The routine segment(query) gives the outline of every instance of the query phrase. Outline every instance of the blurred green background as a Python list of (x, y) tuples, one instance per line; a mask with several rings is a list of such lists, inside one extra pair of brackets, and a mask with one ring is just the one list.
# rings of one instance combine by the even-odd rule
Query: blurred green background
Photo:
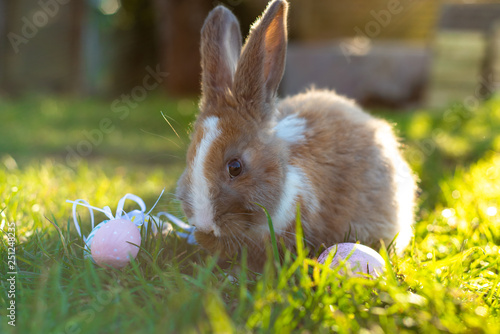
[[(3, 37), (0, 43), (0, 106), (1, 128), (0, 154), (7, 154), (20, 161), (51, 156), (71, 167), (82, 160), (103, 158), (123, 159), (133, 163), (182, 164), (190, 123), (194, 120), (199, 91), (199, 31), (208, 11), (218, 4), (224, 4), (240, 18), (243, 35), (265, 6), (267, 1), (229, 0), (225, 1), (111, 0), (66, 1), (60, 0), (26, 1), (0, 0), (0, 33)], [(286, 72), (280, 92), (282, 96), (294, 93), (312, 84), (333, 89), (356, 100), (372, 112), (387, 111), (397, 119), (400, 114), (422, 109), (428, 110), (430, 119), (440, 118), (433, 110), (445, 112), (440, 126), (448, 126), (464, 113), (456, 110), (472, 110), (499, 89), (500, 57), (500, 2), (489, 0), (461, 1), (456, 0), (388, 1), (384, 0), (315, 2), (292, 0), (289, 14), (290, 46)], [(175, 136), (164, 115), (182, 138)], [(409, 136), (403, 128), (400, 135)]]

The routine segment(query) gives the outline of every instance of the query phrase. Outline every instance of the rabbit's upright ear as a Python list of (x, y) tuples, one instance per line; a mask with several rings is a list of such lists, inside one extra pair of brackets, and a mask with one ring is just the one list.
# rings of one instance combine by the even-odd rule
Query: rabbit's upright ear
[(218, 6), (210, 12), (204, 23), (201, 33), (201, 55), (202, 77), (202, 87), (203, 99), (212, 99), (232, 85), (234, 76), (241, 50), (242, 42), (241, 34), (238, 20), (228, 9), (222, 6)]
[(241, 57), (235, 76), (235, 90), (238, 95), (250, 101), (268, 102), (274, 98), (276, 94), (284, 72), (287, 43), (287, 19), (288, 3), (284, 0), (276, 0), (270, 2), (261, 18), (256, 21), (252, 27), (248, 38), (243, 49)]

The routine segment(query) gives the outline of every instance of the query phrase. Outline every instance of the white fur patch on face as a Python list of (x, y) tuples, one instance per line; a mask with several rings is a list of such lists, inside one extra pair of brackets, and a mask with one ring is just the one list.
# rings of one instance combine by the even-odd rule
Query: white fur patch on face
[(196, 154), (192, 164), (192, 181), (190, 191), (193, 207), (194, 217), (194, 223), (197, 229), (204, 232), (209, 232), (213, 231), (216, 236), (220, 236), (220, 231), (213, 221), (214, 215), (210, 191), (206, 175), (205, 161), (209, 151), (215, 141), (221, 133), (218, 124), (219, 119), (213, 115), (204, 120), (203, 125), (204, 135), (197, 148)]
[(306, 175), (300, 168), (290, 165), (288, 165), (286, 173), (284, 187), (281, 195), (280, 202), (276, 211), (272, 216), (273, 226), (277, 234), (284, 231), (289, 227), (289, 223), (294, 220), (296, 213), (296, 208), (298, 196), (301, 196), (304, 200), (304, 204), (313, 212), (319, 210), (319, 203), (315, 195), (311, 185)]
[(276, 136), (290, 143), (297, 143), (305, 140), (306, 120), (295, 115), (289, 115), (282, 119), (274, 126), (273, 130), (276, 131)]

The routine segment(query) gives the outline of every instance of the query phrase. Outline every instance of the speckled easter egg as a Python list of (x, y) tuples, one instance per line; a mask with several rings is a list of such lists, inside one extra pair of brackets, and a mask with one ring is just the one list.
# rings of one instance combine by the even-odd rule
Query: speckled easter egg
[[(381, 255), (371, 248), (360, 244), (350, 243), (341, 243), (330, 247), (322, 253), (318, 259), (318, 263), (325, 263), (328, 257), (331, 252), (335, 253), (330, 266), (332, 269), (336, 267), (347, 258), (346, 264), (347, 274), (351, 276), (362, 276), (361, 273), (365, 274), (369, 274), (377, 278), (383, 271), (385, 267), (385, 262)], [(339, 273), (346, 273), (342, 268)]]
[(103, 225), (94, 235), (91, 246), (91, 256), (98, 265), (103, 267), (110, 266), (119, 269), (127, 265), (131, 259), (137, 256), (139, 249), (136, 245), (140, 245), (141, 241), (140, 231), (136, 225), (130, 221), (125, 219), (114, 219)]

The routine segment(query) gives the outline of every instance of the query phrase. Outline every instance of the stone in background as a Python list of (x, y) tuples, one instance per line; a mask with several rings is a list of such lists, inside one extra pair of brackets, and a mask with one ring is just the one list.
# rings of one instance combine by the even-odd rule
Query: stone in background
[(369, 43), (363, 52), (356, 54), (346, 53), (345, 41), (312, 44), (300, 43), (290, 43), (288, 51), (285, 75), (281, 85), (281, 95), (288, 95), (297, 93), (312, 85), (321, 88), (335, 89), (339, 94), (355, 99), (364, 106), (402, 108), (412, 107), (418, 104), (421, 99), (427, 79), (428, 67), (430, 57), (427, 49), (421, 45), (378, 41)]

